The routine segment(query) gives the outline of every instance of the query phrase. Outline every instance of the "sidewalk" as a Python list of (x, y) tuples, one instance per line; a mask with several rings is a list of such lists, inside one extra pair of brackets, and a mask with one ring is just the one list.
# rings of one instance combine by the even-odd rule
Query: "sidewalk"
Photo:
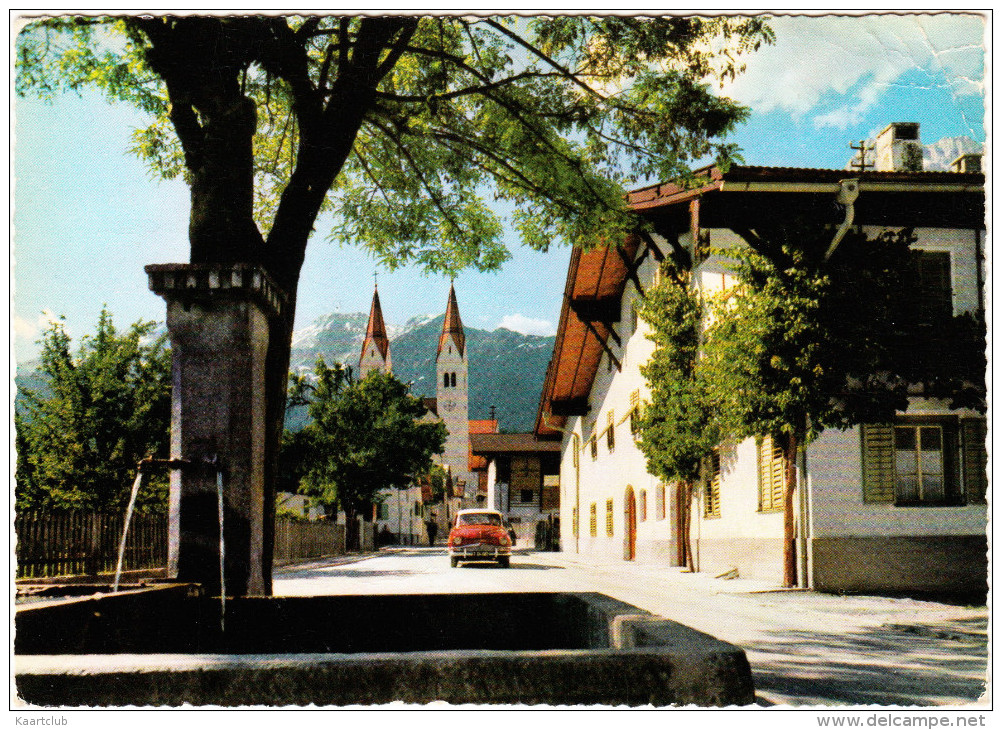
[(806, 705), (908, 705), (965, 706), (990, 703), (990, 693), (986, 695), (988, 606), (963, 606), (905, 597), (825, 594), (807, 590), (784, 589), (764, 581), (714, 578), (711, 574), (684, 572), (679, 568), (564, 553), (536, 553), (532, 560), (591, 573), (606, 594), (744, 647), (752, 667), (761, 704)]

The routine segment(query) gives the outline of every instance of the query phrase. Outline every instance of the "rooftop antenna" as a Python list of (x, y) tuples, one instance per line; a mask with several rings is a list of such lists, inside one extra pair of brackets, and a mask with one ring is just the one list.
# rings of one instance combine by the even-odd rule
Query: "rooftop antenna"
[(490, 405), (490, 420), (496, 420), (496, 410), (494, 405)]
[(865, 172), (867, 168), (874, 168), (875, 164), (866, 162), (866, 153), (875, 150), (875, 145), (867, 145), (866, 140), (860, 140), (858, 146), (850, 144), (850, 148), (858, 152), (858, 162), (855, 156), (850, 162), (850, 167), (861, 172)]

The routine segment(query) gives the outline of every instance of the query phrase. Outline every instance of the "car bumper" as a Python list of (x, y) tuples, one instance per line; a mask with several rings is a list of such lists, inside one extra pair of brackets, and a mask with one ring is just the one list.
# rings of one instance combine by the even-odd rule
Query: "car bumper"
[(454, 557), (473, 560), (482, 559), (480, 560), (494, 559), (501, 557), (510, 556), (512, 550), (507, 546), (479, 545), (472, 545), (468, 546), (450, 547), (449, 552), (450, 557)]

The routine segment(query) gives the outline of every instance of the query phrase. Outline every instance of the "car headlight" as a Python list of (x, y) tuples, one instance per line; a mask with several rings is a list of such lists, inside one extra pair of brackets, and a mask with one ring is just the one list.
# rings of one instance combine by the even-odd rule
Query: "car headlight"
[(500, 545), (504, 546), (509, 544), (509, 538), (505, 535), (500, 537), (499, 542)]
[(454, 546), (455, 545), (457, 546), (462, 544), (462, 538), (459, 536), (455, 536), (452, 541)]

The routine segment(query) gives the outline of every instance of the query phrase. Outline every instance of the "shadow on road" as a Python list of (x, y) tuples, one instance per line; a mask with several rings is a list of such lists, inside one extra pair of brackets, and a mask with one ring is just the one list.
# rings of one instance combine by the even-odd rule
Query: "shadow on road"
[[(510, 568), (504, 569), (512, 571), (525, 569), (528, 570), (564, 570), (564, 566), (547, 565), (517, 562), (512, 562)], [(497, 569), (503, 569), (495, 563), (489, 562), (462, 562), (459, 567), (464, 568)]]
[(742, 644), (752, 666), (757, 691), (798, 697), (806, 705), (813, 699), (822, 704), (934, 705), (962, 701), (975, 701), (984, 693), (987, 670), (987, 619), (953, 619), (931, 626), (892, 624), (853, 632), (791, 631), (775, 632), (776, 640)]

